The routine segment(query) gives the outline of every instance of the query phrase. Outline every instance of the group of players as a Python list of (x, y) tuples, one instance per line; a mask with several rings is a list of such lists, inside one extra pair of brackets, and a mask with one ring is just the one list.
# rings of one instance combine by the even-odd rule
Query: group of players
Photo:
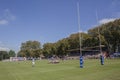
[[(84, 64), (84, 60), (82, 54), (80, 57), (80, 68), (83, 68)], [(100, 55), (100, 64), (103, 65), (104, 65), (104, 56), (102, 55)], [(32, 62), (32, 67), (36, 66), (35, 65), (35, 59), (33, 57)]]

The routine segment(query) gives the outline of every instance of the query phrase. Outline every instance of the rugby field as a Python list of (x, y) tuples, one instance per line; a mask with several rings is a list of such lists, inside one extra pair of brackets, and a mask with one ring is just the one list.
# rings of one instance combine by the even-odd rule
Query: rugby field
[(98, 59), (94, 59), (92, 60), (85, 60), (84, 67), (83, 69), (79, 68), (79, 60), (74, 60), (60, 61), (60, 63), (56, 64), (49, 64), (47, 60), (35, 61), (35, 67), (32, 67), (32, 63), (31, 61), (11, 62), (0, 62), (0, 80), (120, 80), (120, 59), (111, 59), (105, 60), (105, 65), (101, 66)]

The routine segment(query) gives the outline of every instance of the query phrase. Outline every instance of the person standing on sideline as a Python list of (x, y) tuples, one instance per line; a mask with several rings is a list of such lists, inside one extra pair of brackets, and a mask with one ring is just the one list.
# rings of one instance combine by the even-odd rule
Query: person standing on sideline
[(35, 61), (33, 57), (32, 62), (32, 67), (36, 66), (35, 65)]
[(101, 65), (104, 65), (104, 57), (101, 53), (100, 58)]

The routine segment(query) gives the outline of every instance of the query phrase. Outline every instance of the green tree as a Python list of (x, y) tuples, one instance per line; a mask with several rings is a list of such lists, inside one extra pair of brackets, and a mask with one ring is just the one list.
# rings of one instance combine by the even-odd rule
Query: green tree
[(9, 57), (15, 57), (16, 53), (15, 55), (15, 51), (11, 50), (7, 53), (9, 53)]
[[(27, 41), (23, 43), (22, 42), (21, 47), (19, 53), (20, 56), (29, 57), (41, 57), (39, 56), (41, 53), (40, 49), (41, 51), (41, 46), (40, 42), (36, 41)], [(38, 50), (39, 50), (39, 51), (38, 52)], [(36, 54), (36, 52), (37, 52), (37, 53)]]
[[(88, 33), (89, 34), (93, 36), (93, 37), (97, 37), (98, 34), (100, 33), (100, 36), (101, 42), (104, 46), (105, 44), (108, 49), (110, 53), (115, 53), (113, 52), (119, 51), (120, 47), (119, 49), (120, 45), (120, 36), (119, 38), (120, 34), (120, 19), (115, 20), (114, 22), (110, 22), (105, 24), (103, 24), (99, 26), (89, 30)], [(99, 33), (98, 32), (98, 27), (99, 29)]]
[(120, 20), (115, 20), (114, 22), (110, 22), (110, 23), (104, 25), (104, 27), (102, 26), (104, 29), (104, 33), (102, 33), (104, 37), (107, 42), (107, 45), (109, 49), (110, 53), (112, 53), (120, 50), (116, 50), (119, 49), (120, 45), (120, 36), (119, 38), (120, 34)]
[(63, 56), (67, 55), (67, 50), (68, 50), (70, 46), (68, 42), (68, 38), (64, 38), (64, 39), (58, 41), (57, 44), (57, 56)]
[(79, 34), (78, 33), (76, 34), (72, 34), (68, 37), (68, 41), (70, 49), (74, 49), (79, 48)]
[(0, 51), (0, 60), (7, 59), (9, 58), (8, 52), (6, 51)]
[(54, 43), (45, 43), (43, 46), (43, 52), (44, 56), (48, 57), (56, 54), (56, 44)]

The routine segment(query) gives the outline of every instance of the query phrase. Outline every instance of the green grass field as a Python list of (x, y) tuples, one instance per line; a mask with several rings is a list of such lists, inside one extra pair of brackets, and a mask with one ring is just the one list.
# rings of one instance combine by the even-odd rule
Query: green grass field
[(99, 60), (95, 59), (97, 60), (85, 60), (84, 67), (83, 69), (79, 68), (79, 60), (72, 60), (62, 61), (58, 64), (51, 64), (46, 60), (36, 61), (35, 67), (32, 67), (31, 62), (32, 61), (18, 62), (0, 62), (0, 80), (120, 80), (120, 59), (105, 60), (105, 65), (100, 65)]

